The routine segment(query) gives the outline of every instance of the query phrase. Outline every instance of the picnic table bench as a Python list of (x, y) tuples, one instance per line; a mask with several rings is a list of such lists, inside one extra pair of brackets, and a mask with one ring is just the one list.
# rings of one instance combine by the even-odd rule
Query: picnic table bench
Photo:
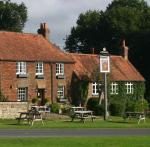
[(20, 124), (22, 120), (24, 123), (24, 121), (28, 121), (27, 122), (30, 126), (30, 123), (33, 127), (34, 122), (37, 121), (41, 121), (44, 126), (42, 115), (41, 113), (35, 110), (31, 110), (33, 109), (30, 110), (26, 112), (18, 112), (20, 113), (19, 117), (15, 118), (18, 120), (18, 124)]
[(145, 123), (145, 116), (143, 112), (125, 112), (125, 117), (123, 118), (128, 119), (134, 118), (138, 119), (138, 125), (142, 119)]
[(70, 121), (74, 121), (74, 119), (80, 119), (81, 121), (81, 122), (85, 123), (85, 119), (91, 119), (92, 121), (93, 122), (96, 117), (94, 116), (92, 111), (88, 110), (84, 110), (84, 108), (82, 107), (72, 107), (70, 111), (70, 116), (72, 120)]

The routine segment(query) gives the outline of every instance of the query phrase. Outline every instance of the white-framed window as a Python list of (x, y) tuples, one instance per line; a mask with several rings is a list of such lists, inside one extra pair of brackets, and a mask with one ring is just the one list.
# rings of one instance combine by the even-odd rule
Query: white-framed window
[(36, 62), (36, 75), (44, 75), (43, 64), (43, 62)]
[(92, 95), (94, 96), (98, 96), (99, 92), (98, 93), (98, 88), (102, 85), (95, 82), (93, 82), (92, 85)]
[(18, 75), (26, 75), (26, 62), (17, 62), (16, 65), (17, 66), (16, 73)]
[(126, 88), (126, 93), (129, 94), (133, 94), (134, 93), (133, 84), (134, 83), (128, 82), (125, 84)]
[(27, 101), (27, 87), (25, 87), (21, 88), (23, 87), (17, 89), (17, 100), (20, 101)]
[(60, 98), (64, 98), (64, 91), (65, 89), (63, 85), (58, 85), (57, 93), (57, 97)]
[(110, 94), (118, 94), (118, 85), (115, 81), (114, 83), (111, 83), (111, 90)]
[(56, 63), (56, 75), (64, 75), (64, 64), (62, 63)]

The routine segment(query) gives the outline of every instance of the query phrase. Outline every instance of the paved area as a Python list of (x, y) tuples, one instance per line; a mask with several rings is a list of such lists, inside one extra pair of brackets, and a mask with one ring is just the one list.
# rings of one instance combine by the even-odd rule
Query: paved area
[(150, 136), (150, 129), (148, 128), (133, 129), (129, 128), (130, 129), (55, 129), (37, 130), (0, 130), (0, 137), (60, 137), (77, 136), (129, 136), (127, 135), (134, 136)]

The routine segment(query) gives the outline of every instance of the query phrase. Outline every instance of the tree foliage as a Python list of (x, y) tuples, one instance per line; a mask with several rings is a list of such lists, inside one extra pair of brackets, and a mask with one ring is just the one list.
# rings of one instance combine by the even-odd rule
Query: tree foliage
[(71, 52), (92, 53), (92, 48), (95, 48), (95, 53), (99, 53), (102, 48), (106, 47), (111, 54), (116, 54), (116, 55), (120, 53), (120, 44), (123, 39), (125, 39), (129, 48), (129, 59), (144, 76), (146, 79), (147, 84), (146, 91), (150, 98), (150, 91), (149, 93), (150, 83), (150, 78), (149, 74), (150, 72), (150, 68), (148, 65), (149, 61), (150, 35), (150, 8), (145, 0), (113, 0), (108, 6), (105, 11), (100, 11), (96, 10), (92, 11), (90, 10), (85, 13), (80, 14), (77, 21), (77, 25), (71, 29), (71, 33), (67, 36), (66, 41), (66, 45), (65, 50)]
[(20, 32), (22, 31), (24, 26), (27, 19), (27, 9), (24, 3), (19, 4), (13, 3), (9, 0), (4, 0), (6, 1), (0, 1), (0, 30), (4, 30), (11, 31)]

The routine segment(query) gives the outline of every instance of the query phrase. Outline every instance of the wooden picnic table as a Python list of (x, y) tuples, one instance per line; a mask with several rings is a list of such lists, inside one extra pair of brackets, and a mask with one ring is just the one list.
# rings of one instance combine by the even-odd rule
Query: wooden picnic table
[(37, 121), (41, 121), (44, 126), (42, 115), (40, 112), (34, 110), (30, 110), (26, 112), (18, 112), (20, 113), (19, 117), (15, 118), (18, 120), (18, 124), (20, 124), (22, 120), (23, 121), (27, 121), (27, 122), (30, 126), (30, 123), (33, 127), (34, 122)]
[(74, 112), (71, 116), (73, 122), (75, 118), (76, 119), (80, 119), (83, 123), (85, 123), (85, 119), (86, 119), (90, 118), (92, 121), (92, 123), (95, 117), (94, 115), (93, 117), (93, 112), (89, 110), (85, 111), (87, 110), (81, 110), (79, 111), (74, 111)]
[(129, 119), (134, 118), (138, 119), (138, 125), (142, 119), (143, 120), (144, 120), (145, 123), (145, 116), (144, 112), (131, 112), (127, 111), (129, 112), (125, 112), (125, 119)]

